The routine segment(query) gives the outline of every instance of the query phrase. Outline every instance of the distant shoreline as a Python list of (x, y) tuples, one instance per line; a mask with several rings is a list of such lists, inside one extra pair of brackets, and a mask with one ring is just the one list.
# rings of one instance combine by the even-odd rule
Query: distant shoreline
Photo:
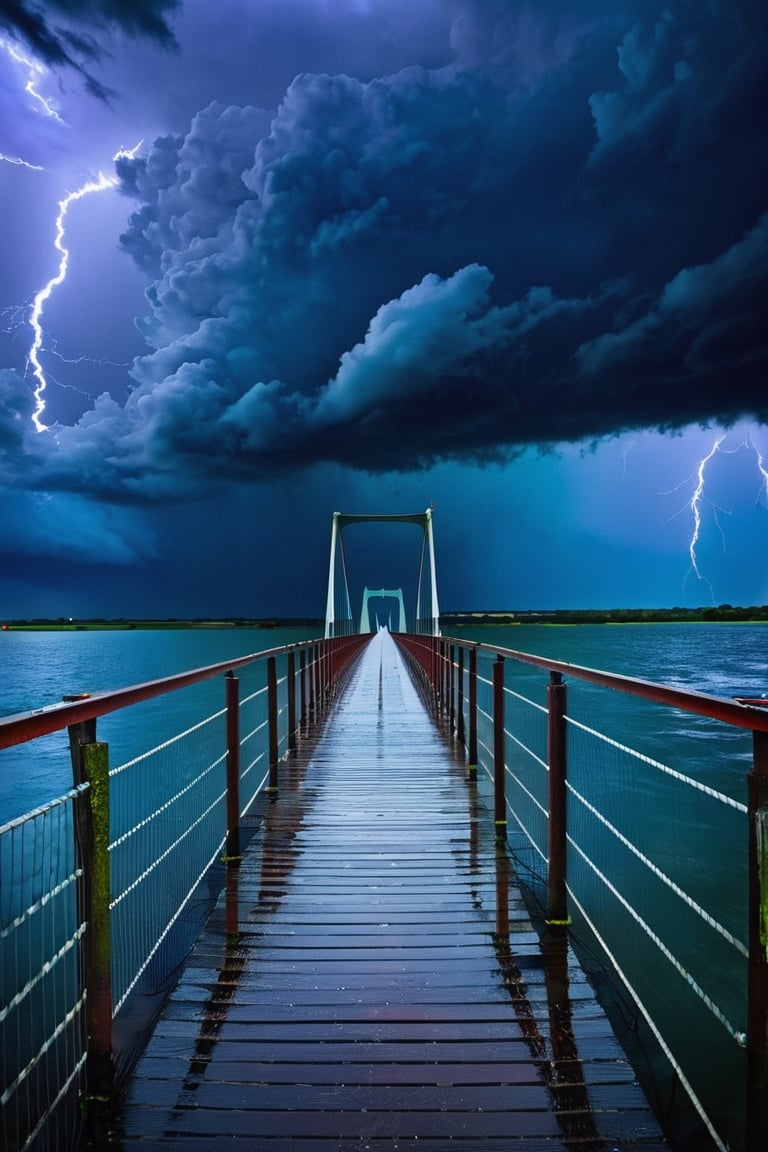
[[(440, 619), (442, 631), (448, 629), (529, 625), (558, 626), (609, 624), (708, 623), (768, 623), (768, 605), (741, 607), (726, 604), (715, 607), (688, 609), (676, 607), (669, 609), (613, 609), (532, 611), (478, 610), (442, 613)], [(325, 622), (320, 618), (300, 618), (296, 617), (193, 619), (131, 619), (122, 617), (114, 619), (95, 618), (83, 619), (19, 619), (0, 621), (1, 631), (57, 631), (64, 632), (87, 631), (238, 629), (314, 629), (320, 635)]]
[(668, 609), (615, 609), (531, 611), (518, 612), (490, 611), (455, 612), (440, 614), (442, 628), (485, 627), (528, 625), (559, 626), (605, 624), (610, 625), (637, 624), (698, 623), (768, 623), (768, 605), (741, 607), (724, 604), (720, 606), (690, 609), (676, 607)]
[(166, 630), (241, 629), (317, 629), (322, 631), (323, 621), (316, 619), (300, 619), (296, 618), (255, 620), (244, 619), (194, 620), (130, 620), (121, 618), (116, 620), (15, 620), (1, 623), (2, 631), (27, 632), (53, 631), (60, 632), (92, 631)]

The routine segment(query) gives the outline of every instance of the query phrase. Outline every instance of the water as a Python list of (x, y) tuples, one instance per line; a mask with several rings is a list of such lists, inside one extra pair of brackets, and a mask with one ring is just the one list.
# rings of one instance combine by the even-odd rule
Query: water
[[(0, 633), (0, 717), (58, 702), (64, 694), (115, 689), (292, 642), (313, 638), (312, 630), (204, 629)], [(768, 690), (768, 626), (761, 624), (652, 624), (648, 625), (520, 625), (457, 630), (457, 636), (716, 695), (761, 695)], [(699, 766), (714, 785), (743, 798), (743, 774), (750, 737), (729, 732), (703, 718), (676, 714), (673, 729), (658, 733), (657, 715), (630, 697), (614, 710), (614, 722), (626, 744), (639, 739), (648, 755), (674, 756), (674, 746), (696, 736), (700, 747)], [(58, 733), (22, 747), (0, 751), (0, 825), (64, 793), (72, 785), (66, 733)], [(171, 709), (167, 701), (138, 706), (99, 721), (99, 737), (110, 741), (113, 765), (181, 729), (185, 715), (192, 718), (203, 701), (220, 707), (215, 682), (173, 695)], [(580, 689), (587, 702), (592, 698), (588, 689)]]
[(694, 624), (555, 625), (523, 625), (456, 629), (457, 638), (496, 645), (709, 694), (731, 697), (735, 695), (759, 696), (768, 692), (768, 624)]
[[(768, 692), (768, 630), (765, 624), (695, 624), (589, 625), (519, 625), (456, 630), (457, 637), (543, 656), (687, 690), (731, 699), (736, 696), (760, 697)], [(568, 712), (651, 757), (672, 765), (739, 800), (745, 801), (745, 773), (751, 762), (751, 734), (702, 717), (669, 708), (664, 709), (631, 696), (586, 685), (570, 678)], [(542, 673), (510, 664), (510, 673), (544, 703)]]
[[(163, 630), (40, 632), (0, 632), (0, 717), (57, 703), (66, 694), (114, 690), (286, 644), (317, 637), (314, 629), (187, 628)], [(218, 678), (165, 698), (132, 707), (99, 720), (98, 738), (110, 742), (110, 764), (117, 765), (223, 706), (223, 686)], [(64, 793), (73, 785), (66, 730), (12, 749), (0, 750), (0, 826)], [(239, 674), (246, 680), (246, 669)]]

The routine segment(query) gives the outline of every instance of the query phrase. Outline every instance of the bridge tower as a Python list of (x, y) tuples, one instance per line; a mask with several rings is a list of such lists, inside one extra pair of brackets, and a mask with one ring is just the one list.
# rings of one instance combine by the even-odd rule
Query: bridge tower
[[(406, 514), (346, 514), (338, 512), (333, 513), (327, 598), (324, 636), (328, 638), (355, 631), (353, 614), (347, 581), (343, 541), (343, 530), (351, 524), (366, 522), (401, 522), (414, 524), (422, 528), (421, 555), (418, 576), (414, 630), (426, 634), (439, 635), (439, 611), (435, 565), (432, 508), (422, 513)], [(361, 627), (368, 615), (368, 598), (381, 595), (399, 598), (400, 610), (400, 630), (407, 630), (404, 626), (405, 614), (401, 590), (372, 592), (365, 588)], [(428, 566), (428, 579), (424, 573), (425, 562)], [(337, 582), (337, 568), (340, 568), (340, 578)]]
[(389, 589), (371, 590), (366, 587), (364, 591), (359, 631), (361, 634), (371, 631), (368, 603), (371, 598), (392, 598), (398, 601), (399, 607), (398, 626), (394, 630), (402, 633), (407, 631), (405, 608), (402, 589), (387, 590)]

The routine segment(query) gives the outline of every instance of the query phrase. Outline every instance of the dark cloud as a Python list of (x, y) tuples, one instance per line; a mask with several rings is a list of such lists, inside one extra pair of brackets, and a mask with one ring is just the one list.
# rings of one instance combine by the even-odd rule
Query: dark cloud
[(0, 481), (12, 481), (21, 467), (22, 461), (34, 447), (34, 437), (30, 434), (32, 413), (34, 405), (29, 387), (15, 371), (0, 368)]
[(100, 98), (106, 98), (112, 93), (92, 75), (91, 65), (105, 53), (98, 36), (105, 31), (118, 29), (129, 36), (150, 38), (168, 48), (176, 43), (168, 19), (180, 4), (180, 0), (45, 0), (44, 4), (30, 0), (0, 0), (0, 29), (5, 29), (15, 38), (26, 43), (38, 59), (53, 67), (66, 67), (74, 69), (82, 75), (89, 90)]
[(129, 35), (148, 37), (166, 45), (174, 43), (168, 17), (180, 6), (180, 0), (47, 0), (43, 3), (26, 0), (0, 0), (0, 26), (26, 42), (38, 58), (49, 64), (79, 67), (82, 58), (96, 58), (101, 51), (87, 30), (117, 27)]
[(195, 117), (187, 134), (159, 138), (142, 159), (119, 162), (123, 190), (140, 201), (122, 244), (152, 280), (140, 326), (151, 350), (133, 366), (134, 389), (124, 406), (104, 396), (75, 428), (57, 430), (57, 445), (43, 473), (48, 483), (140, 499), (195, 489), (213, 475), (254, 479), (328, 460), (375, 472), (424, 468), (441, 459), (502, 459), (522, 446), (604, 436), (623, 429), (766, 417), (763, 319), (768, 287), (765, 205), (766, 156), (758, 112), (766, 103), (766, 21), (756, 3), (637, 2), (603, 16), (605, 5), (475, 3), (451, 0), (453, 62), (439, 67), (412, 66), (374, 79), (304, 73), (295, 78), (276, 112), (214, 103)]

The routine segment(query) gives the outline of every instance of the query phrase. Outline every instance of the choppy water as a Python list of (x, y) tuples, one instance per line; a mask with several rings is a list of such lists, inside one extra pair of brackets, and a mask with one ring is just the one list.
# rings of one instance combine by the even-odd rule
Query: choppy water
[[(312, 630), (209, 628), (203, 629), (57, 632), (0, 632), (0, 717), (57, 703), (66, 694), (111, 690), (156, 679), (244, 655), (315, 637)], [(110, 764), (117, 764), (183, 729), (187, 725), (222, 706), (224, 689), (214, 680), (159, 700), (130, 708), (99, 720), (98, 736), (110, 743)], [(71, 772), (66, 731), (34, 741), (28, 745), (0, 751), (0, 825), (66, 792), (71, 786)]]
[[(58, 702), (64, 694), (120, 688), (313, 636), (310, 630), (214, 629), (146, 630), (91, 632), (0, 632), (0, 715), (8, 715)], [(717, 695), (761, 695), (768, 692), (768, 625), (721, 624), (652, 624), (648, 625), (528, 625), (457, 630), (457, 636)], [(0, 825), (66, 791), (70, 786), (70, 768), (65, 732), (36, 741), (31, 746), (0, 751)], [(146, 748), (183, 727), (184, 715), (192, 716), (203, 699), (215, 701), (215, 687), (203, 686), (169, 697), (170, 703), (139, 706), (100, 721), (100, 737), (115, 743), (110, 759), (116, 764), (136, 747)], [(680, 715), (677, 732), (664, 732), (664, 746), (669, 753), (669, 740), (688, 738), (692, 732), (715, 739), (705, 720)], [(652, 740), (643, 710), (629, 700), (620, 712), (623, 734), (631, 744), (633, 724)], [(722, 758), (711, 756), (715, 746), (701, 749), (704, 769), (721, 773)]]

